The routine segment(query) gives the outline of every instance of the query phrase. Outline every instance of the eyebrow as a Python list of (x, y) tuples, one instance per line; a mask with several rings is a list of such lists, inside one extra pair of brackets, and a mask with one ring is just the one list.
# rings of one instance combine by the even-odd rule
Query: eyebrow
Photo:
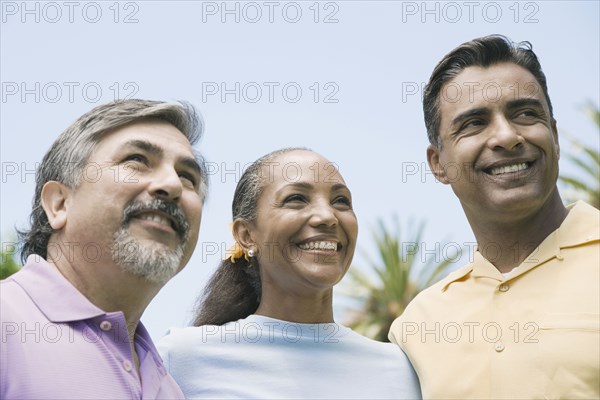
[(291, 187), (294, 188), (303, 189), (307, 190), (313, 188), (313, 186), (311, 183), (303, 182), (293, 182), (295, 183), (291, 183), (283, 187), (280, 191), (287, 189)]
[(332, 191), (334, 191), (344, 189), (349, 191), (350, 193), (350, 189), (344, 184), (338, 183), (332, 186)]
[[(294, 188), (307, 190), (313, 188), (313, 184), (306, 182), (295, 182), (288, 185), (287, 185), (278, 192), (280, 192), (286, 189), (291, 187)], [(350, 191), (348, 187), (344, 184), (340, 183), (337, 183), (332, 186), (331, 191), (334, 191), (344, 189)]]
[[(135, 139), (132, 140), (128, 141), (123, 145), (125, 146), (134, 147), (156, 156), (164, 156), (164, 149), (151, 142), (145, 140)], [(203, 176), (202, 169), (200, 165), (196, 159), (192, 157), (181, 157), (178, 161), (186, 167), (193, 170), (201, 177)]]
[(162, 148), (148, 141), (136, 139), (125, 142), (125, 146), (135, 147), (139, 149), (157, 156), (161, 156), (165, 153)]
[(518, 99), (512, 100), (508, 102), (507, 107), (511, 109), (518, 108), (524, 106), (533, 106), (541, 108), (543, 108), (543, 105), (540, 100), (533, 98), (522, 98)]
[[(464, 112), (455, 117), (452, 121), (452, 126), (455, 126), (459, 124), (463, 121), (471, 117), (477, 116), (481, 117), (484, 116), (489, 115), (489, 110), (483, 107), (472, 109)], [(507, 108), (512, 109), (518, 108), (524, 106), (533, 106), (543, 108), (543, 105), (540, 100), (533, 98), (522, 98), (518, 99), (512, 100), (507, 103)]]

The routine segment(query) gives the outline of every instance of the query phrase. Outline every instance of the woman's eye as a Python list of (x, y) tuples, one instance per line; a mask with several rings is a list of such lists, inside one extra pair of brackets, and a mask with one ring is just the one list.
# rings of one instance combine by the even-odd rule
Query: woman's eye
[(306, 200), (307, 199), (303, 196), (298, 194), (293, 194), (295, 195), (291, 195), (285, 198), (284, 203), (297, 202), (305, 202)]
[(341, 204), (346, 206), (351, 207), (351, 200), (347, 197), (345, 196), (341, 196), (334, 199), (334, 204)]

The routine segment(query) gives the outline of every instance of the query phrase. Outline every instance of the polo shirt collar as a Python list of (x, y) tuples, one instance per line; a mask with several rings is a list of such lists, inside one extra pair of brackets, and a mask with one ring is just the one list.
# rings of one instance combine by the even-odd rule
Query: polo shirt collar
[[(554, 231), (517, 267), (518, 271), (510, 276), (510, 280), (555, 257), (562, 257), (560, 249), (581, 245), (586, 243), (600, 240), (600, 233), (597, 228), (600, 215), (597, 209), (582, 201), (578, 201), (567, 206), (569, 213), (560, 226)], [(477, 249), (471, 263), (448, 276), (440, 289), (444, 292), (450, 284), (459, 280), (472, 273), (474, 277), (486, 277), (504, 281), (504, 277), (495, 266), (482, 256)], [(595, 219), (596, 223), (589, 223)]]
[(52, 265), (38, 255), (30, 255), (27, 259), (26, 265), (16, 274), (12, 276), (14, 281), (19, 284), (49, 321), (56, 323), (76, 321), (83, 320), (105, 315), (105, 312), (93, 304), (80, 292)]
[(600, 231), (597, 229), (600, 222), (600, 214), (597, 209), (582, 201), (579, 201), (566, 207), (570, 210), (567, 217), (563, 222), (558, 230), (560, 247), (565, 248), (572, 247), (600, 240)]

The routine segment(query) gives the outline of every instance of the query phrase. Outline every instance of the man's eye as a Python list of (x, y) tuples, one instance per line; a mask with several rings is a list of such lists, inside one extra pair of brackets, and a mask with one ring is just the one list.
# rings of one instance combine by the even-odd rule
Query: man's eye
[(189, 181), (193, 187), (196, 187), (197, 181), (197, 180), (194, 175), (191, 174), (186, 172), (183, 172), (179, 173), (179, 175), (182, 179)]
[(517, 117), (520, 118), (534, 118), (538, 116), (538, 113), (533, 110), (524, 110), (517, 113)]
[(528, 109), (519, 111), (515, 114), (514, 121), (517, 123), (525, 125), (531, 125), (537, 123), (542, 119), (544, 114), (539, 112), (535, 110)]
[(462, 128), (465, 129), (476, 127), (479, 127), (484, 125), (484, 121), (480, 119), (474, 119), (467, 121), (463, 126)]
[(132, 154), (130, 155), (129, 155), (122, 161), (127, 162), (137, 162), (145, 164), (148, 164), (148, 159), (144, 156), (140, 154)]

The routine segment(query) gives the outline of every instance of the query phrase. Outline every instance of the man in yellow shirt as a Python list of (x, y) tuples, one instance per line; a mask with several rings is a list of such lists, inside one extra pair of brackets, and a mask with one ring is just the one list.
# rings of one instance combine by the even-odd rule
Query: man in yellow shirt
[(439, 181), (450, 185), (459, 199), (479, 245), (470, 263), (418, 295), (391, 327), (389, 338), (407, 353), (418, 373), (424, 398), (563, 399), (600, 398), (600, 212), (582, 201), (565, 208), (557, 188), (559, 150), (558, 135), (544, 73), (529, 43), (514, 44), (503, 36), (487, 36), (462, 44), (444, 57), (433, 72), (424, 94), (424, 113), (430, 144), (427, 151), (429, 165)]

